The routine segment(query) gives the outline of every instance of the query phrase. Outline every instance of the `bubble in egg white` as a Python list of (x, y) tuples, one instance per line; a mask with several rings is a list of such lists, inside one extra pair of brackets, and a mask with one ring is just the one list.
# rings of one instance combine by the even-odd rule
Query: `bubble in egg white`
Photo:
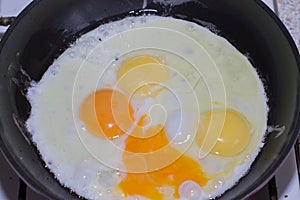
[(187, 180), (182, 183), (179, 188), (179, 193), (181, 198), (179, 199), (184, 200), (199, 200), (201, 197), (202, 191), (200, 187), (196, 182), (189, 180)]
[(118, 170), (110, 169), (111, 170), (102, 171), (100, 170), (97, 174), (97, 180), (99, 184), (106, 188), (113, 187), (119, 183), (122, 178), (124, 178), (124, 174), (123, 176)]

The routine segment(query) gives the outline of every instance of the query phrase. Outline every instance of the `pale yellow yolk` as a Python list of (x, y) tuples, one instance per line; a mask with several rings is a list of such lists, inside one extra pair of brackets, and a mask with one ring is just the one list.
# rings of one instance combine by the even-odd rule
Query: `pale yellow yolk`
[(117, 72), (118, 87), (129, 94), (136, 93), (140, 94), (143, 96), (152, 96), (156, 94), (163, 88), (160, 84), (168, 80), (169, 74), (167, 67), (163, 65), (163, 62), (157, 58), (149, 55), (140, 55), (128, 59), (122, 62)]
[(248, 122), (243, 115), (233, 110), (229, 109), (218, 109), (206, 113), (197, 133), (197, 142), (200, 148), (208, 152), (224, 156), (232, 156), (237, 154), (243, 151), (248, 144), (250, 140), (250, 127)]
[(103, 137), (104, 136), (110, 139), (116, 138), (125, 133), (132, 125), (133, 120), (132, 117), (133, 109), (129, 102), (128, 98), (120, 92), (114, 90), (108, 89), (103, 89), (95, 92), (88, 96), (81, 105), (80, 110), (80, 118), (83, 122), (87, 130), (91, 133), (97, 136)]
[[(198, 162), (180, 152), (170, 145), (164, 129), (162, 125), (152, 126), (144, 131), (142, 130), (146, 123), (147, 114), (145, 114), (135, 121), (132, 118), (134, 112), (127, 97), (118, 91), (107, 89), (97, 91), (86, 98), (81, 106), (80, 113), (80, 117), (89, 131), (98, 136), (105, 136), (111, 139), (118, 137), (126, 132), (130, 133), (125, 141), (125, 145), (123, 155), (123, 162), (129, 171), (125, 177), (118, 185), (126, 196), (138, 195), (157, 200), (163, 199), (164, 195), (159, 189), (164, 186), (174, 189), (173, 198), (179, 198), (178, 188), (185, 180), (191, 180), (203, 187), (209, 180), (204, 174)], [(155, 95), (163, 89), (158, 85), (168, 80), (169, 76), (169, 72), (159, 59), (146, 55), (142, 55), (125, 60), (121, 65), (117, 73), (118, 87), (129, 95), (133, 93), (139, 94), (143, 96), (151, 96)], [(139, 171), (146, 168), (150, 171), (134, 173), (135, 170)], [(119, 126), (120, 124), (125, 125), (126, 131)]]

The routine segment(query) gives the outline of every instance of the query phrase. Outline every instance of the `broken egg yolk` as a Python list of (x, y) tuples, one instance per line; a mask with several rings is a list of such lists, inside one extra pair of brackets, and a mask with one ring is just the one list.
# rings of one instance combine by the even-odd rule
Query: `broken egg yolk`
[(117, 72), (117, 86), (126, 96), (120, 92), (112, 89), (102, 89), (93, 93), (86, 98), (81, 105), (80, 112), (80, 117), (88, 131), (97, 136), (101, 137), (105, 137), (112, 140), (126, 133), (128, 134), (125, 139), (124, 148), (122, 159), (127, 171), (126, 175), (121, 181), (118, 186), (123, 192), (125, 196), (139, 195), (147, 198), (159, 200), (164, 198), (166, 191), (161, 190), (165, 187), (169, 189), (175, 198), (179, 198), (179, 188), (182, 183), (188, 180), (194, 181), (200, 186), (205, 185), (209, 180), (204, 174), (199, 163), (176, 149), (170, 145), (163, 126), (161, 124), (147, 128), (145, 123), (148, 115), (144, 114), (140, 119), (133, 120), (134, 111), (127, 96), (137, 94), (146, 97), (153, 96), (162, 90), (161, 83), (166, 82), (169, 78), (169, 72), (160, 59), (147, 55), (140, 55), (128, 59), (122, 62)]
[[(146, 138), (140, 138), (129, 136), (128, 137), (125, 142), (125, 148), (123, 156), (123, 161), (128, 169), (140, 168), (142, 166), (149, 170), (149, 172), (139, 173), (127, 173), (126, 177), (120, 182), (119, 186), (126, 196), (133, 195), (140, 195), (152, 199), (159, 200), (164, 198), (164, 192), (160, 190), (164, 186), (169, 186), (174, 190), (173, 195), (175, 198), (179, 198), (179, 194), (178, 190), (180, 185), (187, 180), (191, 180), (202, 186), (206, 184), (209, 179), (204, 174), (198, 162), (187, 156), (170, 146), (164, 128), (154, 136)], [(151, 166), (161, 166), (164, 161), (165, 165), (161, 168), (153, 171)], [(167, 159), (178, 157), (173, 161)], [(151, 155), (154, 151), (156, 153), (151, 156)]]
[[(170, 145), (165, 132), (164, 128), (150, 127), (145, 134), (141, 135), (135, 133), (134, 128), (131, 135), (127, 136), (125, 142), (125, 146), (123, 154), (123, 162), (129, 171), (124, 178), (118, 185), (126, 196), (137, 195), (159, 200), (164, 198), (164, 194), (161, 190), (162, 186), (168, 186), (173, 189), (173, 196), (179, 199), (179, 194), (178, 190), (180, 185), (187, 180), (191, 180), (202, 186), (206, 184), (209, 179), (204, 174), (198, 162), (180, 152)], [(98, 136), (113, 139), (120, 136), (130, 129), (124, 130), (118, 126), (119, 123), (128, 124), (124, 127), (132, 127), (133, 123), (132, 116), (133, 110), (126, 96), (119, 92), (109, 89), (103, 89), (95, 92), (87, 97), (81, 105), (80, 116), (88, 131)], [(143, 125), (144, 116), (135, 126)], [(154, 136), (152, 132), (159, 130)], [(119, 117), (114, 116), (119, 114)], [(141, 174), (139, 171), (143, 171)]]
[(80, 118), (83, 122), (87, 130), (91, 133), (97, 136), (104, 137), (111, 139), (117, 138), (126, 132), (132, 125), (133, 120), (132, 117), (133, 109), (127, 97), (120, 92), (110, 89), (103, 89), (95, 92), (90, 95), (85, 99), (81, 105), (80, 110)]

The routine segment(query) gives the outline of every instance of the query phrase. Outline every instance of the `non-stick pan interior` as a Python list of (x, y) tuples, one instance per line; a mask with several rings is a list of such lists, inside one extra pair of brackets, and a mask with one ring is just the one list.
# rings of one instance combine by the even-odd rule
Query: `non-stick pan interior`
[(225, 199), (240, 199), (247, 196), (256, 190), (269, 179), (284, 159), (293, 145), (298, 134), (299, 124), (299, 56), (292, 40), (283, 26), (271, 11), (259, 1), (205, 0), (190, 1), (176, 6), (177, 0), (163, 1), (172, 3), (172, 5), (163, 5), (148, 1), (146, 8), (144, 0), (96, 0), (44, 0), (33, 2), (17, 19), (4, 36), (1, 43), (0, 67), (0, 101), (1, 119), (0, 130), (1, 134), (0, 143), (2, 150), (11, 164), (20, 176), (37, 191), (53, 199), (77, 199), (78, 197), (59, 185), (52, 175), (45, 168), (34, 147), (30, 142), (24, 126), (24, 122), (30, 113), (30, 106), (25, 97), (26, 89), (31, 81), (39, 81), (43, 74), (56, 57), (81, 34), (102, 23), (130, 15), (153, 14), (176, 17), (196, 22), (209, 28), (216, 33), (226, 38), (244, 54), (248, 56), (251, 62), (257, 69), (264, 82), (269, 100), (269, 110), (268, 125), (273, 126), (285, 127), (285, 131), (279, 137), (277, 132), (270, 133), (266, 139), (266, 144), (252, 167), (248, 175), (241, 180), (237, 185), (220, 198)]

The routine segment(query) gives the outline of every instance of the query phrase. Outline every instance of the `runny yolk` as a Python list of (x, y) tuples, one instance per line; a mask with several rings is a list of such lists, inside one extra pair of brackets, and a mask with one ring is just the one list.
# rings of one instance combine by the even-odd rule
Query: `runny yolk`
[[(133, 195), (140, 195), (152, 199), (159, 200), (164, 198), (164, 194), (159, 190), (163, 186), (173, 187), (174, 191), (173, 197), (179, 198), (178, 188), (185, 180), (191, 180), (197, 183), (201, 186), (205, 185), (209, 179), (204, 174), (198, 162), (187, 156), (181, 153), (174, 148), (170, 146), (164, 130), (163, 128), (161, 131), (154, 136), (147, 138), (140, 138), (129, 136), (128, 137), (125, 142), (125, 150), (123, 154), (123, 161), (127, 168), (138, 167), (138, 165), (144, 165), (145, 167), (154, 166), (160, 166), (162, 161), (166, 161), (166, 165), (159, 169), (154, 171), (141, 173), (127, 173), (126, 177), (118, 184), (126, 196)], [(130, 154), (134, 153), (139, 154), (140, 158), (136, 160), (137, 162), (135, 167)], [(175, 157), (179, 157), (173, 162), (169, 162), (170, 157)], [(159, 153), (152, 157), (148, 155), (154, 152)], [(163, 149), (163, 147), (167, 147), (167, 150)]]
[(118, 82), (117, 84), (120, 89), (130, 95), (134, 93), (137, 93), (143, 96), (151, 96), (155, 95), (162, 90), (162, 86), (160, 84), (168, 80), (169, 74), (167, 67), (163, 65), (163, 62), (159, 59), (155, 57), (148, 55), (140, 55), (138, 56), (132, 57), (122, 62), (117, 72), (117, 78)]
[(218, 110), (213, 110), (206, 113), (198, 131), (196, 139), (199, 147), (206, 151), (219, 155), (226, 156), (232, 156), (237, 154), (241, 152), (245, 149), (249, 142), (251, 137), (249, 124), (245, 117), (241, 114), (231, 109), (216, 109)]
[[(164, 129), (162, 125), (152, 126), (144, 130), (146, 117), (146, 114), (136, 121), (133, 120), (133, 110), (127, 97), (121, 93), (117, 91), (109, 89), (104, 89), (97, 91), (86, 98), (82, 104), (80, 110), (80, 118), (84, 123), (88, 131), (98, 136), (113, 139), (120, 136), (126, 132), (131, 134), (125, 140), (125, 144), (124, 151), (122, 156), (123, 162), (128, 172), (125, 177), (118, 185), (126, 196), (138, 195), (157, 200), (163, 199), (164, 195), (161, 188), (165, 186), (171, 189), (174, 197), (179, 199), (179, 186), (184, 182), (188, 180), (192, 180), (201, 186), (205, 185), (209, 180), (204, 174), (198, 162), (178, 151), (170, 145)], [(169, 76), (169, 72), (159, 59), (148, 55), (141, 55), (123, 61), (117, 72), (117, 86), (129, 96), (134, 93), (144, 96), (153, 96), (163, 89), (160, 84), (168, 80)]]
[(118, 137), (125, 133), (125, 131), (129, 129), (133, 122), (132, 117), (133, 109), (129, 102), (128, 98), (120, 92), (114, 90), (108, 89), (103, 89), (95, 92), (88, 96), (81, 105), (80, 110), (80, 118), (84, 123), (87, 130), (97, 136), (104, 137), (111, 139)]

